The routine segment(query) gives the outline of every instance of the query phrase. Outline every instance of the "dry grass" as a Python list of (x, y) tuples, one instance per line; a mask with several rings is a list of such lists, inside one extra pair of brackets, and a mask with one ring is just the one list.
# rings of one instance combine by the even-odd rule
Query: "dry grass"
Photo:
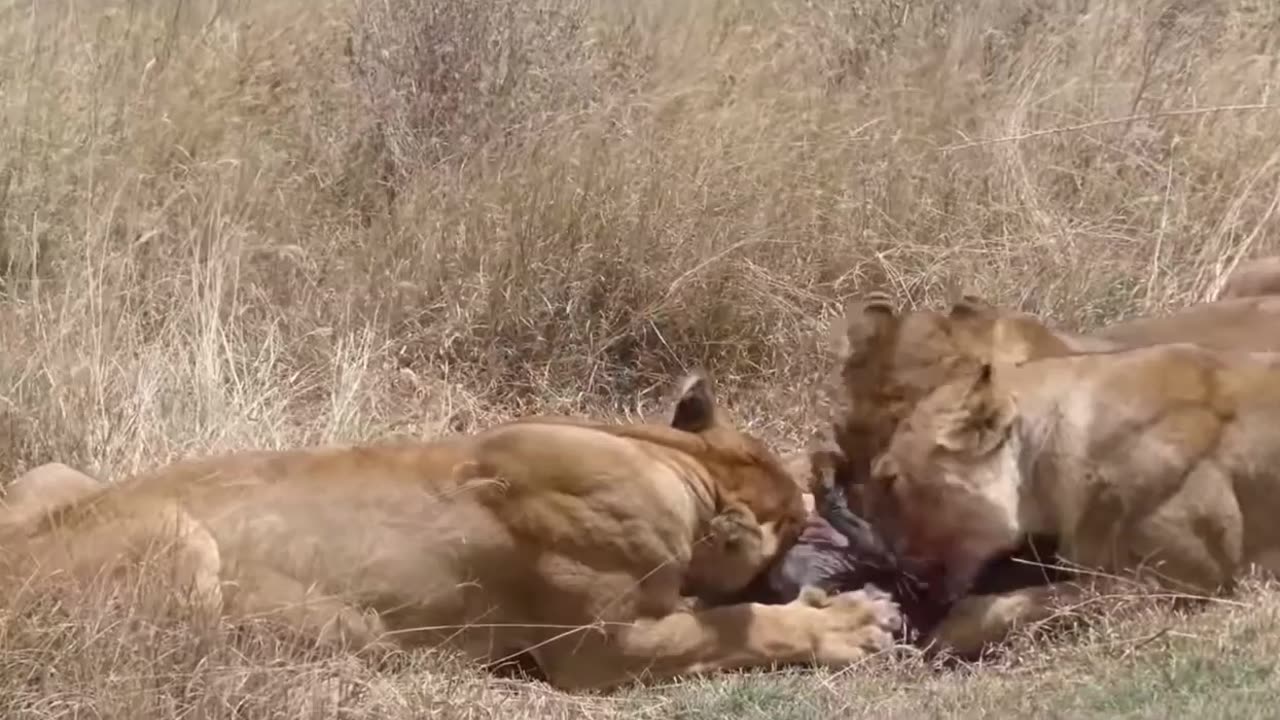
[[(4, 0), (0, 41), (0, 475), (56, 459), (111, 476), (190, 452), (460, 430), (530, 408), (626, 415), (652, 411), (672, 372), (708, 365), (743, 418), (780, 443), (794, 442), (820, 423), (825, 329), (846, 298), (871, 286), (887, 286), (914, 303), (935, 303), (955, 284), (1076, 327), (1207, 298), (1235, 258), (1276, 250), (1280, 191), (1280, 5), (1244, 0), (1149, 0), (914, 3), (891, 0), (469, 0), (183, 0)], [(871, 679), (786, 676), (699, 682), (602, 699), (580, 700), (429, 666), (379, 673), (341, 658), (293, 658), (255, 635), (232, 642), (189, 633), (137, 644), (119, 623), (68, 609), (6, 610), (0, 638), (0, 706), (5, 717), (285, 717), (303, 713), (286, 692), (331, 677), (368, 691), (316, 716), (589, 716), (636, 713), (687, 718), (974, 714), (1251, 716), (1274, 702), (1275, 598), (1259, 590), (1256, 609), (1217, 611), (1132, 652), (1098, 642), (1036, 653), (1016, 667), (971, 678), (907, 668), (876, 671)]]

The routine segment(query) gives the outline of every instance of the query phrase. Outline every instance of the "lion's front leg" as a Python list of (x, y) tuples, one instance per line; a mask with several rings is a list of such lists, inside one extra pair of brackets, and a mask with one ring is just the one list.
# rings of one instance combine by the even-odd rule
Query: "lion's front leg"
[(1063, 604), (1077, 602), (1083, 598), (1084, 592), (1081, 586), (1071, 583), (1058, 583), (1025, 588), (1004, 593), (966, 596), (955, 603), (941, 622), (930, 634), (928, 642), (934, 650), (951, 653), (963, 657), (974, 656), (990, 645), (1003, 641), (1016, 629), (1046, 621), (1057, 615)]
[(534, 651), (547, 676), (561, 688), (605, 688), (640, 679), (658, 679), (724, 670), (806, 663), (838, 668), (893, 646), (893, 633), (899, 629), (902, 621), (896, 604), (884, 593), (872, 588), (831, 596), (819, 590), (807, 587), (798, 599), (785, 605), (739, 604), (694, 611), (676, 612), (662, 618), (585, 629), (545, 644)]

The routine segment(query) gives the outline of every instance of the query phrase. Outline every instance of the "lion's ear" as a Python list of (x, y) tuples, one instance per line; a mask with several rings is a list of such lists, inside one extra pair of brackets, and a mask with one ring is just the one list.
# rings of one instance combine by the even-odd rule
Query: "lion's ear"
[(995, 306), (976, 296), (964, 295), (954, 300), (945, 318), (945, 328), (955, 343), (973, 358), (988, 359), (992, 340), (993, 326), (999, 322), (1002, 313)]
[(695, 370), (682, 379), (671, 422), (672, 427), (687, 432), (702, 433), (717, 423), (716, 403), (712, 382), (708, 374), (701, 370)]
[(888, 294), (882, 291), (871, 291), (860, 299), (847, 305), (843, 320), (838, 320), (832, 329), (834, 351), (841, 362), (852, 356), (860, 356), (895, 327), (898, 321), (897, 308)]
[(1011, 428), (1015, 415), (1013, 400), (994, 386), (992, 375), (992, 365), (986, 362), (980, 368), (977, 376), (951, 409), (940, 414), (936, 431), (936, 441), (939, 446), (949, 451), (980, 455), (991, 451), (1003, 441)]

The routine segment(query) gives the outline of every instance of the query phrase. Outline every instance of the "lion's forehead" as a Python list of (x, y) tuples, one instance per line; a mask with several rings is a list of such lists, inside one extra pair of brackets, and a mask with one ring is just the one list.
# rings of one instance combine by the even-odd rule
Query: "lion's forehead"
[(899, 388), (901, 392), (917, 400), (958, 375), (975, 360), (972, 353), (961, 347), (947, 331), (940, 320), (916, 323), (904, 323), (903, 329), (898, 335), (891, 362), (886, 368), (888, 376), (884, 380)]
[(842, 410), (844, 416), (841, 432), (847, 434), (869, 431), (874, 424), (893, 426), (910, 416), (917, 404), (938, 388), (959, 375), (972, 364), (972, 358), (959, 347), (949, 332), (947, 319), (930, 311), (921, 311), (904, 317), (897, 332), (880, 346), (870, 348), (871, 353), (884, 359), (870, 366), (846, 367), (846, 385), (842, 390), (846, 395)]

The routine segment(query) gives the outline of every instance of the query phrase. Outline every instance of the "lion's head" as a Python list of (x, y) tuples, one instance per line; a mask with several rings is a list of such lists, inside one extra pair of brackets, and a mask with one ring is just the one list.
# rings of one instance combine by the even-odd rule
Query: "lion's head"
[(1069, 353), (1064, 338), (1029, 314), (999, 308), (979, 298), (967, 295), (954, 302), (946, 313), (926, 309), (900, 312), (887, 295), (876, 291), (851, 304), (836, 331), (836, 352), (840, 370), (838, 408), (833, 424), (834, 439), (846, 460), (839, 482), (856, 488), (866, 480), (874, 457), (885, 450), (896, 427), (926, 395), (951, 380), (974, 372), (984, 363), (996, 361), (1008, 362)]
[(1019, 442), (1015, 429), (1018, 415), (1013, 396), (1001, 388), (992, 365), (983, 363), (963, 376), (945, 384), (921, 400), (894, 433), (886, 451), (876, 458), (863, 497), (865, 514), (888, 538), (908, 566), (928, 579), (931, 586), (953, 598), (968, 591), (987, 563), (1016, 549), (1028, 536), (1021, 515), (1021, 476)]
[(669, 422), (661, 434), (664, 443), (697, 462), (697, 472), (708, 480), (714, 515), (703, 537), (695, 546), (689, 570), (687, 592), (703, 597), (728, 596), (741, 591), (754, 579), (765, 573), (775, 560), (796, 542), (808, 517), (800, 486), (782, 459), (761, 440), (741, 430), (717, 403), (710, 377), (701, 371), (685, 376)]

